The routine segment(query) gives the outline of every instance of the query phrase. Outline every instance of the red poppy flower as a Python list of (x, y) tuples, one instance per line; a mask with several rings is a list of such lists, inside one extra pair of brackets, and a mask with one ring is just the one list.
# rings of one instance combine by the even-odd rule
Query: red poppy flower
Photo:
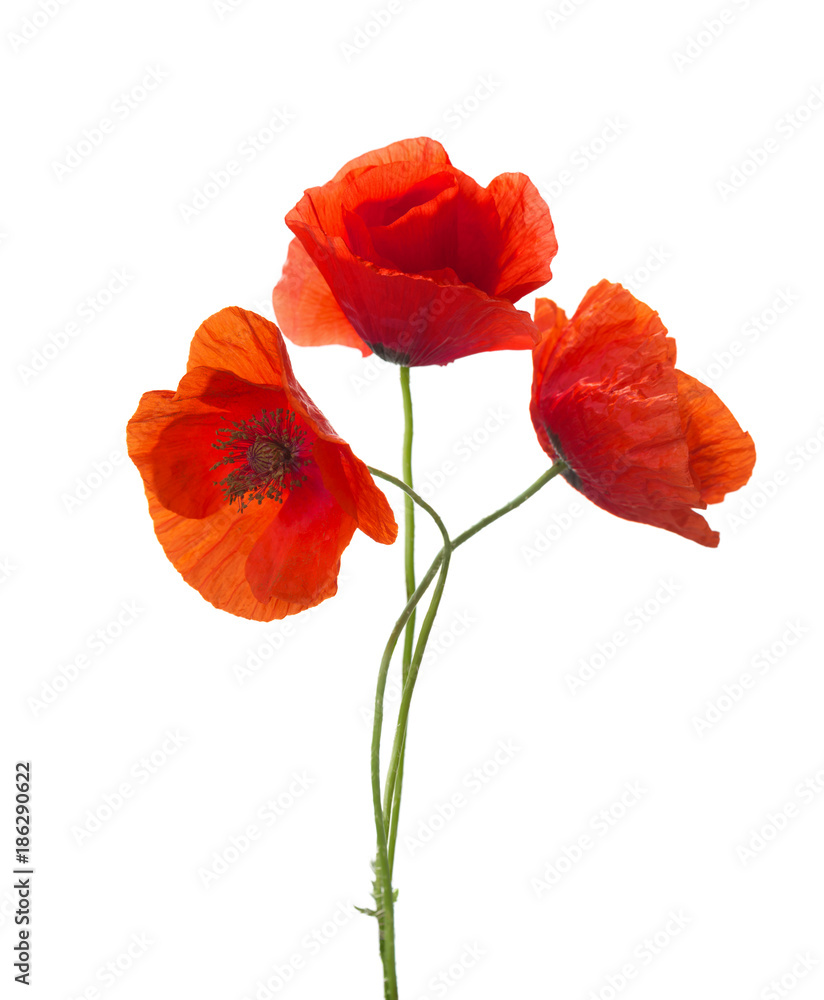
[(716, 546), (720, 537), (693, 508), (704, 509), (747, 483), (756, 458), (753, 443), (715, 393), (698, 381), (675, 368), (676, 349), (657, 313), (620, 285), (602, 281), (588, 291), (571, 321), (551, 300), (538, 299), (535, 320), (543, 338), (534, 352), (534, 375), (530, 412), (540, 442), (546, 453), (570, 466), (563, 474), (572, 485), (599, 506), (620, 517), (664, 528), (707, 546)]
[(521, 173), (501, 174), (485, 189), (453, 166), (441, 144), (426, 137), (397, 142), (349, 161), (326, 185), (309, 189), (285, 220), (297, 238), (292, 241), (282, 277), (273, 292), (274, 309), (285, 335), (300, 345), (342, 344), (402, 365), (445, 364), (469, 354), (502, 349), (531, 349), (537, 340), (528, 313), (514, 309), (513, 302), (549, 281), (557, 243), (548, 208), (531, 181)]
[(278, 327), (255, 314), (233, 306), (214, 314), (195, 332), (186, 372), (176, 391), (155, 391), (144, 394), (128, 426), (128, 452), (142, 475), (155, 531), (167, 555), (186, 581), (218, 608), (249, 619), (270, 621), (310, 608), (336, 593), (340, 556), (358, 527), (378, 542), (393, 543), (398, 531), (390, 506), (363, 464), (337, 435), (295, 379)]

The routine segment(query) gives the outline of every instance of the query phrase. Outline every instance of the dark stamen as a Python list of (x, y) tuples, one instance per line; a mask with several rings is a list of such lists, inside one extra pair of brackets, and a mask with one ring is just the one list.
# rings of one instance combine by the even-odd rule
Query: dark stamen
[(295, 412), (279, 408), (274, 412), (265, 410), (250, 420), (233, 423), (230, 428), (218, 429), (218, 441), (212, 444), (214, 448), (227, 450), (229, 454), (210, 468), (216, 469), (223, 465), (238, 465), (223, 480), (214, 484), (223, 487), (224, 493), (230, 504), (239, 499), (241, 511), (253, 501), (261, 504), (265, 498), (282, 502), (284, 492), (300, 485), (308, 477), (299, 471), (311, 460), (305, 430), (295, 425)]

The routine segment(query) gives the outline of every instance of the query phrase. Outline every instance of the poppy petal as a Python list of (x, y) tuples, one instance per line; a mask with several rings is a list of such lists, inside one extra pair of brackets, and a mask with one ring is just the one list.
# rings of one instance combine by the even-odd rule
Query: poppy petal
[(281, 278), (273, 290), (273, 305), (281, 330), (290, 340), (301, 346), (318, 346), (336, 344), (359, 349), (364, 356), (371, 354), (371, 350), (358, 335), (344, 314), (324, 278), (299, 240), (295, 238), (290, 242), (286, 261)]
[(420, 160), (429, 162), (434, 165), (441, 164), (450, 165), (450, 160), (443, 146), (435, 140), (425, 137), (420, 137), (394, 142), (385, 147), (370, 151), (347, 162), (331, 180), (337, 182), (343, 179), (347, 174), (380, 164), (403, 161)]
[(689, 450), (690, 468), (700, 490), (702, 499), (707, 504), (720, 502), (726, 494), (738, 490), (748, 482), (754, 466), (756, 455), (751, 436), (743, 430), (731, 412), (713, 391), (693, 377), (676, 370), (678, 382), (678, 404)]
[(600, 505), (607, 503), (628, 508), (661, 509), (677, 504), (704, 506), (689, 469), (689, 455), (682, 431), (675, 398), (675, 380), (672, 372), (660, 371), (657, 376), (648, 376), (635, 387), (624, 387), (617, 391), (612, 387), (582, 383), (553, 398), (543, 409), (545, 427), (558, 455), (571, 466), (568, 477), (581, 492)]
[(229, 307), (213, 315), (197, 331), (191, 345), (188, 367), (190, 372), (196, 365), (210, 365), (214, 368), (226, 368), (236, 364), (244, 378), (254, 375), (265, 384), (254, 389), (264, 389), (268, 385), (284, 389), (286, 408), (298, 413), (310, 425), (313, 432), (331, 440), (341, 441), (328, 421), (296, 380), (282, 335), (276, 325), (256, 313), (237, 307)]
[(535, 318), (545, 337), (535, 352), (532, 416), (541, 443), (551, 439), (578, 478), (581, 491), (598, 504), (603, 500), (659, 509), (672, 502), (700, 505), (700, 496), (689, 470), (688, 452), (677, 407), (677, 381), (672, 366), (673, 346), (657, 314), (619, 285), (601, 282), (589, 291), (571, 320), (559, 331), (563, 313), (545, 299)]
[(338, 299), (341, 308), (359, 335), (379, 357), (405, 365), (443, 364), (474, 353), (503, 349), (531, 349), (539, 337), (528, 313), (517, 310), (508, 300), (492, 298), (476, 288), (460, 284), (445, 284), (427, 276), (406, 274), (381, 268), (355, 256), (340, 238), (326, 236), (319, 227), (298, 219), (290, 213), (286, 220), (315, 261)]
[[(538, 349), (538, 357), (543, 370), (551, 372), (553, 392), (561, 390), (582, 378), (594, 382), (622, 380), (633, 385), (644, 373), (658, 365), (673, 367), (676, 351), (675, 341), (669, 337), (658, 313), (636, 298), (623, 286), (603, 280), (588, 290), (575, 313), (563, 330), (542, 342)], [(541, 322), (541, 329), (552, 320), (552, 312), (545, 307), (536, 313), (536, 322)]]
[(348, 246), (355, 255), (376, 265), (410, 274), (426, 274), (448, 268), (457, 274), (461, 283), (473, 285), (492, 295), (498, 279), (498, 260), (503, 244), (500, 221), (493, 197), (471, 178), (451, 167), (432, 174), (432, 164), (416, 162), (377, 167), (361, 175), (342, 190), (342, 206)]
[(254, 596), (264, 604), (274, 596), (280, 600), (297, 603), (307, 607), (336, 594), (341, 555), (351, 539), (358, 524), (341, 507), (316, 474), (290, 494), (277, 514), (260, 534), (250, 552), (245, 567), (246, 578)]
[[(339, 343), (373, 350), (381, 359), (404, 365), (444, 364), (471, 354), (500, 349), (531, 349), (537, 338), (529, 317), (511, 307), (515, 300), (551, 278), (550, 262), (557, 249), (550, 212), (534, 185), (521, 174), (503, 174), (486, 189), (452, 166), (441, 144), (421, 137), (396, 143), (349, 161), (329, 183), (309, 189), (285, 220), (307, 255), (300, 259), (294, 250), (273, 297), (287, 334), (303, 344)], [(326, 284), (303, 291), (313, 265)], [(339, 308), (315, 303), (315, 296), (325, 296), (328, 286)]]
[(633, 511), (623, 507), (610, 507), (606, 502), (598, 505), (611, 513), (624, 519), (668, 530), (707, 547), (717, 547), (720, 539), (719, 533), (711, 528), (703, 516), (688, 507), (682, 507), (666, 509), (649, 509), (639, 508)]
[(282, 338), (276, 326), (262, 316), (239, 307), (227, 307), (209, 317), (195, 332), (190, 348), (187, 371), (200, 367), (228, 370), (247, 381), (261, 385), (282, 386), (294, 377)]
[(552, 276), (550, 264), (559, 249), (549, 208), (535, 186), (526, 175), (519, 173), (505, 173), (494, 178), (487, 190), (494, 200), (500, 221), (503, 245), (496, 263), (498, 278), (494, 287), (487, 290), (492, 294), (514, 302), (548, 282)]
[(344, 511), (357, 522), (357, 527), (374, 540), (384, 544), (392, 544), (397, 537), (398, 529), (393, 512), (383, 492), (379, 489), (364, 463), (354, 455), (348, 444), (327, 441), (320, 439), (314, 444), (313, 455), (321, 474), (324, 485)]
[(194, 588), (216, 608), (244, 618), (259, 621), (282, 619), (318, 604), (332, 594), (320, 594), (310, 602), (288, 600), (275, 596), (264, 602), (256, 597), (246, 577), (247, 559), (260, 533), (264, 532), (272, 511), (266, 506), (253, 505), (242, 512), (225, 504), (216, 513), (201, 519), (189, 519), (168, 510), (147, 486), (146, 493), (156, 535), (169, 559), (188, 584)]
[(285, 394), (279, 390), (253, 385), (229, 372), (197, 367), (181, 379), (177, 392), (159, 391), (145, 393), (127, 427), (128, 453), (137, 466), (147, 486), (167, 508), (184, 517), (203, 518), (213, 513), (227, 501), (218, 483), (222, 476), (214, 467), (222, 457), (215, 448), (219, 431), (234, 421), (248, 418), (264, 409), (275, 410), (286, 402)]
[(703, 384), (675, 369), (676, 349), (657, 313), (620, 286), (603, 281), (589, 290), (569, 322), (551, 301), (538, 300), (535, 319), (543, 338), (534, 352), (535, 372), (530, 410), (539, 441), (547, 454), (565, 460), (569, 467), (562, 475), (594, 502), (619, 517), (660, 527), (714, 548), (720, 537), (693, 508), (702, 509), (747, 482), (755, 459), (753, 444), (718, 397)]
[(534, 321), (540, 335), (540, 341), (536, 346), (533, 353), (534, 371), (534, 385), (538, 383), (543, 377), (558, 342), (568, 323), (568, 319), (565, 312), (552, 301), (545, 298), (536, 298), (535, 303)]

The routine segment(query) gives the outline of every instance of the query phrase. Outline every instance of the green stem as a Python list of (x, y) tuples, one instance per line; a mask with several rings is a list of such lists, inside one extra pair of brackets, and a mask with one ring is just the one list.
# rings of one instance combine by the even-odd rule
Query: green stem
[[(401, 365), (400, 376), (404, 415), (404, 432), (402, 456), (402, 479), (409, 487), (413, 488), (412, 465), (413, 420), (412, 402), (410, 386), (410, 368)], [(415, 562), (414, 557), (415, 535), (415, 505), (411, 497), (407, 494), (404, 499), (405, 503), (405, 526), (404, 530), (405, 552), (405, 571), (406, 595), (408, 599), (415, 590)], [(415, 627), (415, 613), (414, 610), (406, 626), (402, 664), (402, 681), (404, 684), (412, 655)]]
[(517, 508), (539, 491), (542, 487), (556, 476), (567, 469), (566, 463), (562, 461), (556, 461), (551, 468), (544, 473), (529, 487), (511, 501), (489, 515), (483, 518), (452, 541), (452, 549), (456, 548), (487, 526), (506, 514)]
[[(402, 477), (408, 486), (413, 487), (412, 461), (413, 425), (413, 415), (410, 385), (410, 368), (401, 366), (400, 371), (404, 416), (404, 434), (402, 456)], [(400, 790), (404, 764), (405, 742), (398, 765), (397, 793), (388, 788), (389, 797), (384, 798), (384, 816), (389, 825), (389, 839), (388, 860), (390, 877), (394, 869), (394, 848), (399, 820), (400, 802)], [(405, 499), (405, 576), (407, 599), (415, 591), (415, 506), (408, 494)], [(413, 610), (405, 630), (401, 678), (402, 688), (406, 683), (412, 657), (415, 632), (416, 614)]]
[[(409, 598), (390, 635), (380, 664), (376, 692), (371, 751), (371, 782), (378, 851), (375, 869), (377, 883), (376, 902), (384, 976), (385, 994), (387, 1000), (397, 1000), (397, 978), (395, 964), (394, 914), (394, 897), (387, 845), (387, 821), (381, 799), (380, 750), (385, 689), (390, 662), (399, 637), (431, 581), (431, 576), (430, 581), (418, 587)], [(441, 573), (433, 600), (424, 622), (421, 635), (428, 637), (443, 587), (448, 568), (451, 546), (448, 532), (436, 512), (409, 487), (395, 477), (369, 466), (371, 474), (389, 482), (401, 489), (427, 512), (437, 524), (444, 540), (441, 561)], [(411, 663), (411, 668), (417, 669), (423, 651), (416, 648)]]
[(387, 777), (384, 802), (394, 803), (387, 856), (389, 863), (389, 875), (391, 879), (397, 832), (397, 816), (399, 812), (403, 764), (403, 754), (405, 746), (410, 705), (420, 666), (442, 597), (453, 547), (447, 536), (441, 554), (440, 571), (430, 604), (422, 624), (403, 690)]
[(390, 876), (394, 873), (394, 861), (400, 810), (400, 804), (404, 771), (406, 744), (406, 734), (404, 734), (403, 743), (394, 780), (394, 787), (392, 791), (392, 799), (388, 840), (388, 860)]
[[(387, 801), (391, 804), (388, 847), (387, 855), (390, 877), (393, 871), (403, 773), (408, 708), (417, 675), (417, 668), (410, 674), (404, 687), (395, 740), (387, 776), (387, 783), (384, 800), (384, 814), (386, 815)], [(512, 500), (465, 531), (450, 543), (450, 550), (454, 550), (487, 526), (518, 507), (540, 490), (548, 482), (567, 468), (564, 462), (558, 461), (528, 488)], [(418, 590), (427, 589), (444, 559), (445, 546), (438, 554), (420, 582)], [(407, 687), (410, 683), (411, 687), (407, 695)], [(420, 648), (421, 659), (424, 647)], [(404, 714), (404, 700), (407, 708)], [(422, 627), (421, 638), (425, 634)]]
[[(371, 752), (371, 771), (373, 806), (378, 846), (376, 865), (376, 902), (380, 936), (380, 948), (384, 971), (385, 995), (388, 1000), (397, 1000), (397, 978), (395, 966), (394, 899), (392, 876), (403, 773), (403, 757), (411, 696), (425, 648), (440, 601), (452, 551), (485, 527), (522, 504), (567, 467), (564, 462), (557, 462), (528, 488), (511, 501), (478, 522), (451, 541), (441, 520), (434, 510), (408, 486), (395, 477), (370, 467), (370, 473), (397, 486), (432, 516), (441, 531), (445, 544), (409, 598), (390, 635), (380, 665), (377, 684)], [(390, 765), (387, 774), (386, 802), (391, 809), (391, 816), (381, 801), (380, 778), (380, 744), (382, 729), (384, 695), (389, 666), (400, 636), (417, 606), (440, 568), (441, 574), (412, 657), (403, 694)], [(390, 837), (387, 841), (387, 819)]]

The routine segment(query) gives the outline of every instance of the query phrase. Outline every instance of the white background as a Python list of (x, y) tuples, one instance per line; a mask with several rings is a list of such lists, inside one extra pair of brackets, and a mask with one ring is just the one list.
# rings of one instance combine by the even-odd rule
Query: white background
[[(402, 0), (378, 34), (358, 34), (385, 0), (293, 4), (71, 0), (47, 18), (32, 0), (3, 5), (1, 268), (4, 289), (2, 610), (4, 618), (0, 884), (3, 995), (14, 996), (11, 905), (13, 761), (31, 758), (34, 770), (34, 998), (381, 997), (375, 922), (346, 908), (368, 903), (374, 834), (368, 770), (369, 710), (381, 648), (403, 601), (402, 546), (380, 547), (359, 533), (344, 556), (340, 594), (308, 614), (266, 627), (217, 612), (181, 581), (154, 538), (137, 472), (124, 457), (124, 426), (144, 390), (177, 386), (193, 331), (212, 312), (234, 303), (271, 315), (270, 297), (291, 237), (282, 220), (306, 187), (325, 182), (349, 158), (397, 139), (429, 133), (442, 139), (454, 163), (484, 184), (501, 171), (527, 172), (548, 199), (561, 245), (547, 294), (569, 311), (601, 277), (622, 281), (658, 311), (679, 345), (679, 366), (713, 385), (757, 443), (753, 482), (708, 515), (723, 536), (717, 551), (600, 512), (560, 480), (458, 552), (413, 710), (396, 876), (399, 973), (403, 1000), (433, 997), (771, 998), (774, 978), (799, 999), (824, 996), (821, 836), (824, 832), (821, 639), (821, 320), (822, 16), (816, 0), (726, 2), (667, 3), (646, 0), (489, 3)], [(547, 466), (528, 419), (529, 354), (483, 354), (444, 368), (414, 370), (416, 479), (455, 534), (523, 489)], [(364, 461), (398, 472), (402, 422), (397, 370), (375, 368), (352, 349), (291, 349), (298, 379)], [(207, 888), (202, 873), (254, 822), (262, 837)], [(746, 671), (755, 684), (699, 735), (695, 722)], [(243, 169), (196, 214), (183, 210), (231, 158)], [(104, 117), (115, 127), (68, 172), (57, 167)], [(133, 795), (90, 836), (81, 830), (125, 782)], [(152, 70), (162, 81), (130, 111), (119, 101)], [(435, 535), (420, 526), (420, 569), (438, 548)], [(288, 807), (268, 826), (257, 810), (278, 795)], [(284, 990), (273, 976), (297, 955), (304, 961)], [(69, 685), (58, 678), (81, 652), (90, 663)], [(591, 845), (574, 865), (560, 860), (585, 833)], [(740, 849), (762, 828), (770, 843), (747, 858)], [(236, 672), (262, 649), (268, 659), (244, 681)], [(458, 791), (464, 803), (446, 823), (437, 812)], [(490, 764), (501, 740), (519, 748), (501, 765)], [(590, 663), (592, 679), (572, 694), (569, 679)], [(633, 781), (645, 791), (629, 809), (619, 799)], [(289, 122), (270, 143), (266, 125), (277, 112)], [(52, 337), (64, 346), (27, 374)], [(122, 633), (95, 653), (95, 631)], [(116, 296), (107, 291), (114, 270), (127, 273)], [(496, 772), (477, 790), (473, 770)], [(239, 149), (260, 134), (254, 157)], [(591, 826), (605, 808), (612, 826)]]

